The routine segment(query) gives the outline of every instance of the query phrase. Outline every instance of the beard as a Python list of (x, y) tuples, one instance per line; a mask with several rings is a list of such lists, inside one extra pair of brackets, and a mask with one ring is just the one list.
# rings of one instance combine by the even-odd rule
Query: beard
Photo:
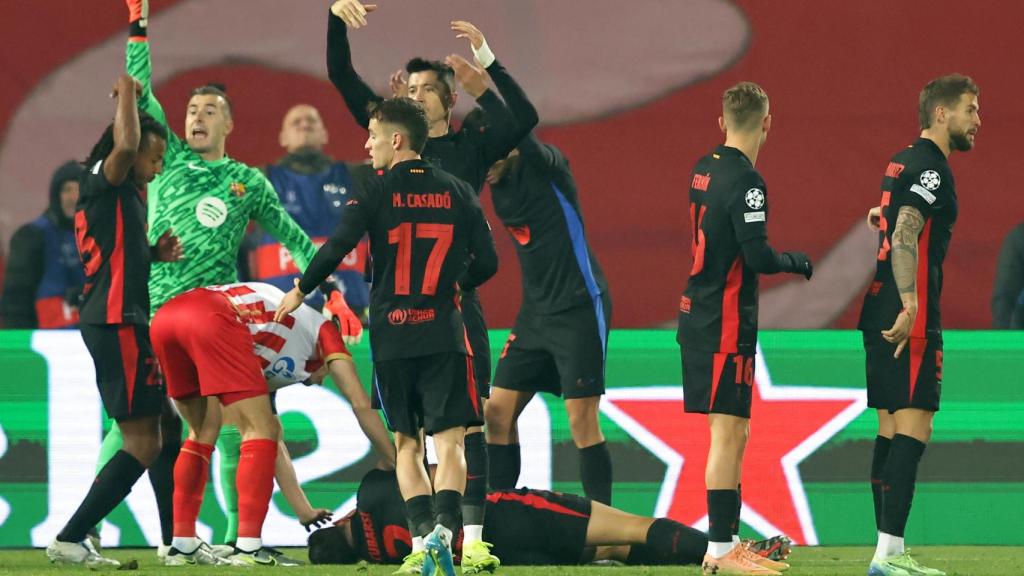
[(950, 140), (951, 148), (956, 151), (966, 152), (972, 149), (973, 143), (969, 138), (967, 132), (951, 133), (950, 134)]

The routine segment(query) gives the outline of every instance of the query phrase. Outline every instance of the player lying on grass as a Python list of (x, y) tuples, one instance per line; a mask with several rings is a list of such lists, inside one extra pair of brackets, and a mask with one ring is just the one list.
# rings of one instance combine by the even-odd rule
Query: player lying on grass
[[(707, 537), (704, 533), (669, 519), (638, 516), (571, 494), (519, 488), (492, 492), (487, 496), (484, 538), (502, 560), (502, 565), (572, 565), (602, 560), (610, 560), (635, 565), (700, 565), (707, 546)], [(363, 477), (358, 490), (356, 510), (329, 527), (317, 530), (309, 537), (309, 558), (313, 564), (349, 564), (363, 560), (376, 563), (399, 564), (411, 550), (411, 541), (406, 524), (406, 515), (394, 472), (372, 470)], [(746, 544), (754, 552), (779, 561), (789, 555), (789, 540), (781, 535), (770, 539)], [(455, 541), (455, 553), (461, 552), (461, 538)]]
[[(360, 425), (384, 460), (391, 464), (395, 457), (387, 432), (372, 409), (336, 326), (310, 307), (302, 306), (276, 323), (272, 317), (284, 293), (271, 285), (248, 283), (196, 289), (172, 298), (154, 317), (153, 345), (166, 375), (169, 395), (186, 407), (185, 415), (190, 421), (190, 434), (175, 469), (175, 516), (174, 543), (164, 562), (169, 565), (226, 563), (195, 537), (195, 524), (202, 501), (213, 443), (222, 420), (233, 419), (243, 428), (242, 464), (246, 463), (247, 430), (256, 428), (263, 443), (257, 448), (274, 450), (276, 463), (245, 475), (241, 465), (238, 473), (239, 485), (240, 538), (228, 560), (234, 564), (285, 564), (286, 560), (261, 546), (258, 533), (267, 510), (275, 467), (281, 475), (279, 450), (281, 435), (278, 419), (271, 414), (270, 401), (259, 400), (271, 391), (296, 382), (321, 380), (328, 370), (344, 396), (352, 403)], [(302, 497), (296, 510), (306, 523), (320, 516)], [(260, 404), (243, 406), (247, 411), (233, 410), (233, 404), (258, 400)], [(217, 396), (221, 402), (203, 402), (209, 396)]]

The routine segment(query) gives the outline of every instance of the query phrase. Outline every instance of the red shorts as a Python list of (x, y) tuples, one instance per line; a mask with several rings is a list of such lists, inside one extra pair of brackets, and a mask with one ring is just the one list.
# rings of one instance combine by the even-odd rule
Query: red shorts
[(259, 360), (254, 352), (254, 341), (246, 325), (240, 320), (234, 307), (223, 294), (203, 289), (198, 289), (180, 295), (167, 302), (154, 316), (150, 330), (152, 344), (165, 378), (168, 397), (179, 399), (200, 396), (218, 396), (224, 406), (239, 400), (269, 393)]

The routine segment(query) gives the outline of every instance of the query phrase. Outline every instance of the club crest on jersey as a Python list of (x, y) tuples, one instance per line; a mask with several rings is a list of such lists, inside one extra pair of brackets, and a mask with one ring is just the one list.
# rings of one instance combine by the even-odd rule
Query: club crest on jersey
[(764, 192), (757, 188), (751, 188), (745, 194), (745, 202), (748, 207), (752, 209), (757, 210), (763, 207), (765, 202)]
[(207, 196), (201, 199), (197, 204), (195, 211), (197, 220), (204, 226), (210, 228), (216, 228), (222, 225), (226, 220), (228, 209), (225, 203), (219, 198)]
[(931, 191), (938, 189), (941, 183), (941, 179), (938, 173), (933, 170), (927, 170), (920, 175), (920, 183), (926, 188)]
[(246, 192), (246, 188), (244, 183), (239, 182), (233, 182), (230, 186), (231, 192), (237, 197), (242, 197)]

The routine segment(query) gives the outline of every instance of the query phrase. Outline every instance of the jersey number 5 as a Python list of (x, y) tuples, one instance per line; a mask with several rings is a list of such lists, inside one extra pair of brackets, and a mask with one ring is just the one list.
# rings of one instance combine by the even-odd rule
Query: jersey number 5
[(880, 204), (881, 212), (879, 222), (879, 229), (882, 236), (882, 242), (877, 257), (877, 261), (887, 261), (891, 246), (887, 235), (888, 227), (888, 223), (885, 214), (886, 210), (890, 204), (891, 198), (891, 191), (883, 191)]
[(694, 276), (698, 274), (703, 270), (706, 245), (706, 239), (705, 234), (701, 226), (707, 207), (701, 206), (698, 216), (695, 203), (690, 203), (690, 210), (691, 232), (691, 247), (692, 265), (690, 276)]
[(438, 278), (447, 253), (452, 243), (453, 233), (453, 224), (417, 223), (403, 223), (388, 231), (388, 244), (397, 244), (397, 252), (395, 274), (395, 295), (410, 295), (412, 252), (414, 238), (431, 239), (436, 240), (427, 260), (420, 294), (432, 295), (436, 293)]

